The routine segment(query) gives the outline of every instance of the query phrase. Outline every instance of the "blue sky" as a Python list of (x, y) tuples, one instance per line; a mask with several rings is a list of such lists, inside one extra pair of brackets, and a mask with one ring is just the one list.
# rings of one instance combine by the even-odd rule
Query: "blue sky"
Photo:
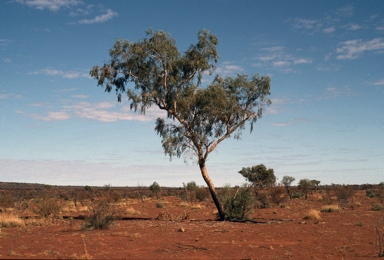
[(136, 41), (144, 37), (147, 29), (168, 31), (174, 38), (181, 53), (197, 40), (198, 30), (205, 28), (218, 37), (220, 58), (216, 72), (224, 76), (233, 76), (238, 73), (270, 75), (271, 79), (271, 98), (273, 103), (256, 124), (252, 134), (246, 128), (240, 141), (226, 139), (210, 156), (206, 166), (216, 186), (241, 184), (245, 181), (238, 172), (243, 167), (248, 167), (262, 163), (275, 170), (275, 174), (280, 180), (285, 175), (294, 176), (297, 181), (303, 178), (320, 180), (322, 184), (338, 183), (343, 184), (378, 183), (384, 180), (384, 0), (361, 1), (178, 1), (174, 0), (160, 1), (10, 0), (0, 2), (0, 181), (43, 183), (57, 185), (103, 185), (124, 186), (149, 185), (155, 181), (164, 186), (182, 186), (183, 182), (195, 181), (200, 185), (204, 184), (197, 166), (193, 162), (175, 158), (171, 161), (163, 153), (160, 139), (154, 131), (154, 120), (162, 114), (155, 110), (149, 111), (145, 116), (129, 111), (129, 101), (118, 103), (114, 93), (106, 93), (89, 74), (91, 68), (109, 61), (108, 52), (117, 38)]

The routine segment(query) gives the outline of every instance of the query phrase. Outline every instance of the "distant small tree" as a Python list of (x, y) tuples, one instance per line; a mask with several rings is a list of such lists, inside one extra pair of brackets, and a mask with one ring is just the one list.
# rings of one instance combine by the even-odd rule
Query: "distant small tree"
[(295, 178), (291, 176), (283, 176), (283, 179), (282, 177), (281, 183), (285, 188), (290, 199), (292, 199), (291, 191), (290, 188), (292, 184), (295, 180)]
[(160, 185), (156, 182), (155, 182), (151, 185), (150, 185), (149, 189), (151, 190), (154, 195), (155, 193), (156, 198), (159, 199), (160, 197), (161, 189)]
[(305, 199), (309, 198), (308, 197), (308, 193), (315, 187), (315, 185), (311, 180), (307, 179), (301, 179), (299, 182), (298, 187), (304, 194), (305, 195)]
[(192, 202), (194, 200), (195, 194), (199, 187), (197, 185), (195, 181), (191, 181), (186, 184), (184, 182), (183, 184), (185, 191), (185, 197), (186, 201), (190, 201)]
[(242, 169), (242, 170), (238, 172), (244, 177), (245, 177), (248, 182), (252, 183), (253, 186), (259, 188), (266, 187), (270, 187), (274, 185), (276, 181), (276, 177), (274, 174), (274, 170), (270, 168), (271, 169), (268, 169), (262, 164), (251, 167), (243, 168)]

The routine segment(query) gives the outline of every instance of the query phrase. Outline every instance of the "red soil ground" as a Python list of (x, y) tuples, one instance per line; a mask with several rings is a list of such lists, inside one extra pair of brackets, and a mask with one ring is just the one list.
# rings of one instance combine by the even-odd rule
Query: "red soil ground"
[[(84, 220), (55, 220), (52, 225), (0, 228), (0, 258), (31, 258), (92, 259), (258, 259), (369, 259), (377, 257), (375, 226), (382, 212), (372, 210), (372, 204), (379, 201), (365, 196), (365, 191), (355, 194), (355, 200), (353, 207), (332, 213), (320, 212), (321, 220), (302, 220), (311, 208), (320, 210), (323, 204), (318, 198), (312, 197), (307, 200), (295, 199), (287, 202), (285, 208), (275, 205), (267, 209), (255, 209), (254, 218), (260, 223), (239, 223), (215, 221), (214, 206), (211, 202), (185, 205), (178, 197), (163, 197), (164, 208), (157, 208), (155, 199), (146, 199), (143, 203), (139, 201), (126, 202), (122, 207), (136, 210), (133, 216), (125, 213), (126, 220), (117, 220), (109, 229), (86, 231), (80, 230)], [(181, 220), (186, 211), (190, 219)], [(155, 219), (161, 212), (163, 217), (159, 220)]]

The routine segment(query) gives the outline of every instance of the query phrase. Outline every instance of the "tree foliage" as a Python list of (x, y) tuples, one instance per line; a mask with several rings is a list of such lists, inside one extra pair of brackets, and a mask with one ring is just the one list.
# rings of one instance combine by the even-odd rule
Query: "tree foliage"
[(274, 174), (274, 170), (270, 168), (271, 169), (267, 169), (265, 165), (261, 164), (255, 166), (244, 168), (240, 171), (239, 172), (242, 176), (246, 178), (247, 181), (251, 183), (256, 187), (269, 187), (275, 184), (276, 180), (276, 176)]
[(290, 199), (292, 199), (291, 191), (290, 188), (292, 184), (295, 180), (295, 178), (291, 176), (283, 176), (282, 181), (281, 179), (281, 183), (285, 188), (288, 194)]
[(154, 195), (155, 193), (156, 198), (159, 199), (160, 197), (161, 189), (160, 185), (156, 182), (153, 182), (153, 184), (151, 184), (149, 188)]
[(223, 78), (216, 74), (212, 83), (203, 87), (201, 81), (204, 74), (212, 74), (219, 57), (216, 47), (218, 43), (217, 37), (206, 30), (200, 30), (197, 43), (191, 45), (182, 55), (177, 49), (176, 42), (168, 33), (161, 31), (147, 31), (147, 37), (137, 42), (118, 39), (109, 53), (111, 60), (102, 66), (94, 66), (90, 73), (107, 92), (115, 89), (119, 103), (123, 94), (127, 95), (131, 108), (144, 114), (148, 108), (154, 106), (167, 113), (167, 118), (158, 118), (156, 122), (155, 131), (160, 135), (165, 153), (170, 156), (194, 155), (199, 165), (202, 175), (210, 190), (213, 199), (223, 220), (224, 214), (213, 184), (208, 175), (205, 164), (208, 156), (222, 141), (231, 136), (239, 138), (246, 122), (250, 123), (251, 132), (253, 125), (262, 115), (263, 109), (272, 103), (268, 97), (270, 93), (270, 78), (258, 75), (240, 75)]

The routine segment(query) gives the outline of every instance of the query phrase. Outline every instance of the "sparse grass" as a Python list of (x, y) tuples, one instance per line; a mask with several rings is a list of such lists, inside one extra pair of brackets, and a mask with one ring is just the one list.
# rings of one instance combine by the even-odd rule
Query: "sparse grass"
[(114, 236), (128, 237), (133, 238), (140, 238), (142, 235), (139, 233), (130, 233), (126, 231), (122, 232), (118, 232), (112, 233), (109, 235)]
[(186, 202), (183, 202), (178, 205), (181, 207), (189, 207), (190, 204)]
[(205, 208), (205, 207), (199, 204), (194, 204), (196, 205), (192, 205), (191, 208), (191, 209), (200, 210)]
[(320, 211), (323, 212), (338, 212), (340, 211), (340, 207), (337, 205), (325, 205), (325, 207), (324, 205)]
[(0, 227), (6, 227), (4, 228), (13, 227), (24, 227), (25, 225), (25, 224), (24, 220), (20, 218), (16, 215), (12, 214), (1, 214), (0, 217)]
[(320, 212), (320, 211), (312, 209), (312, 210), (309, 211), (304, 218), (306, 220), (319, 220), (321, 219)]

